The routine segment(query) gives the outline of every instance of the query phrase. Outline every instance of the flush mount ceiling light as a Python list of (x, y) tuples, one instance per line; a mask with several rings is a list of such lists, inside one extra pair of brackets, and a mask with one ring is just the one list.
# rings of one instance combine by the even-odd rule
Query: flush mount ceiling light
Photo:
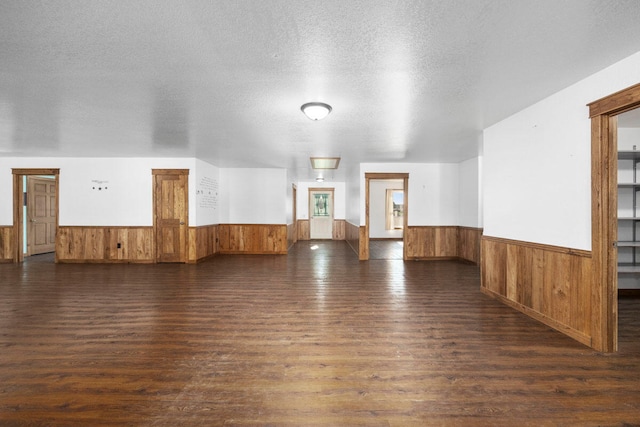
[(320, 120), (324, 118), (332, 111), (332, 107), (326, 103), (318, 102), (309, 102), (301, 106), (301, 111), (310, 119), (315, 121)]
[(340, 157), (310, 157), (311, 164), (313, 169), (337, 169), (340, 161)]

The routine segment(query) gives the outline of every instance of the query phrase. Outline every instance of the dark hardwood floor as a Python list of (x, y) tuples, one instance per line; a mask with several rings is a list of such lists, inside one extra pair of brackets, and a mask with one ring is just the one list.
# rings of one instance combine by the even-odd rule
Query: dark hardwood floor
[(371, 239), (369, 242), (369, 260), (403, 260), (403, 241), (400, 239), (385, 239), (375, 240)]
[(453, 262), (359, 261), (345, 242), (326, 242), (298, 243), (287, 256), (220, 256), (199, 265), (86, 265), (33, 262), (0, 265), (0, 426), (391, 426), (640, 425), (640, 299), (620, 299), (620, 351), (615, 354), (600, 354), (479, 293), (479, 268)]

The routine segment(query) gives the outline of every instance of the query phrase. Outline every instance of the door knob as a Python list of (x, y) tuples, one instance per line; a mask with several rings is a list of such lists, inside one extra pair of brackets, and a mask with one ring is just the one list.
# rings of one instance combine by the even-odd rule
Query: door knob
[(180, 222), (180, 225), (185, 225), (185, 222)]

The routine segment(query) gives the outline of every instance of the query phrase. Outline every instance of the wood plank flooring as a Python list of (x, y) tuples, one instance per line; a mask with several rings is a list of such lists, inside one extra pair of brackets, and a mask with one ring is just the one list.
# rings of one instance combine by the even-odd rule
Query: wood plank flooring
[(400, 239), (395, 239), (375, 240), (371, 239), (369, 242), (369, 260), (403, 260), (403, 241)]
[(620, 299), (620, 352), (609, 355), (597, 353), (480, 293), (478, 267), (452, 262), (359, 261), (345, 242), (298, 242), (288, 256), (224, 255), (198, 265), (86, 265), (33, 262), (0, 265), (0, 426), (441, 426), (553, 426), (640, 425), (640, 299)]

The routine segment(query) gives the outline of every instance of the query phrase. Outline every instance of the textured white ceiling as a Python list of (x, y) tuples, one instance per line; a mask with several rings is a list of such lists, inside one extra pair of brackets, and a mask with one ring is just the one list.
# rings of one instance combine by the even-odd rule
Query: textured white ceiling
[[(361, 162), (455, 162), (476, 156), (482, 129), (570, 84), (640, 50), (640, 3), (636, 0), (396, 0), (247, 0), (209, 1), (107, 0), (45, 1), (3, 0), (0, 4), (0, 154), (22, 156), (97, 156), (196, 157), (222, 167), (283, 167), (295, 170), (300, 179), (311, 177), (309, 156), (342, 156), (337, 176)], [(301, 103), (319, 100), (333, 105), (333, 113), (323, 121), (312, 122), (299, 111)]]

